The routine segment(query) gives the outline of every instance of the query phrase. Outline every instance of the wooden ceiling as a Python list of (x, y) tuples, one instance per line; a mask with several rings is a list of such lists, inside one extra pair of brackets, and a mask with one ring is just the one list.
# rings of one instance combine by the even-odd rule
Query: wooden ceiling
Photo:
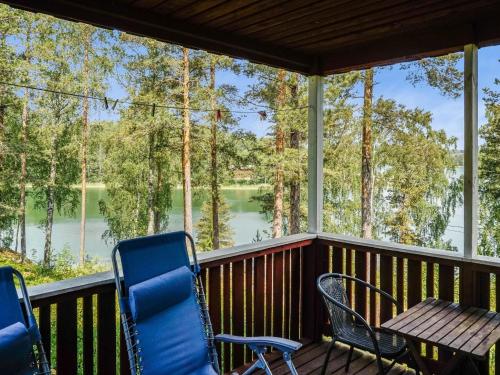
[(500, 0), (243, 0), (0, 0), (14, 7), (46, 13), (59, 17), (124, 31), (190, 47), (246, 59), (307, 74), (328, 74), (438, 55), (461, 50), (465, 44), (474, 43), (483, 46), (500, 43)]

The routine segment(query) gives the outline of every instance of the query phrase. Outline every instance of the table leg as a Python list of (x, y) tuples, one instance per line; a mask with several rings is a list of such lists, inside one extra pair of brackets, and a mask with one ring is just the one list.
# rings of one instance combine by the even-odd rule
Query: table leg
[(413, 358), (414, 359), (423, 375), (432, 375), (426, 363), (423, 359), (420, 354), (420, 349), (419, 351), (415, 343), (407, 338), (406, 341)]

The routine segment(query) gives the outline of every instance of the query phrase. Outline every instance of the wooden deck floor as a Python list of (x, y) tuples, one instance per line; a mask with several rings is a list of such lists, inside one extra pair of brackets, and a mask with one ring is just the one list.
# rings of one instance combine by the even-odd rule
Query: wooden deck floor
[[(327, 373), (339, 375), (343, 374), (370, 375), (376, 375), (378, 371), (374, 356), (368, 353), (356, 350), (354, 352), (348, 374), (344, 370), (344, 366), (346, 362), (348, 351), (348, 347), (341, 344), (337, 344), (336, 349), (332, 352)], [(294, 357), (294, 363), (300, 375), (319, 375), (321, 371), (322, 366), (328, 345), (328, 343), (311, 343), (304, 345)], [(289, 374), (289, 371), (283, 360), (274, 353), (268, 355), (268, 359), (272, 370), (273, 375)], [(409, 369), (403, 365), (395, 365), (389, 373), (391, 375), (415, 375), (414, 371)], [(244, 371), (245, 367), (235, 370), (240, 374)], [(254, 374), (265, 374), (262, 370)]]

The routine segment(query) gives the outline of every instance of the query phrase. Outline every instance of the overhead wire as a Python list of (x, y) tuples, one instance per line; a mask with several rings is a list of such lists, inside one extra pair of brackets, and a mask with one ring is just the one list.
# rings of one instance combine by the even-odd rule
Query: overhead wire
[[(99, 97), (101, 96), (88, 95), (47, 88), (43, 88), (35, 86), (10, 82), (0, 81), (0, 84), (20, 88), (51, 93), (57, 95), (64, 95), (84, 99), (89, 99), (102, 102), (105, 108), (114, 110), (118, 104), (122, 104), (132, 106), (146, 107), (151, 108), (151, 112), (154, 116), (155, 111), (159, 108), (175, 110), (188, 110), (196, 112), (207, 112), (245, 114), (262, 114), (262, 110), (238, 110), (218, 108), (219, 109), (212, 109), (192, 107), (187, 108), (182, 106), (175, 106), (139, 101), (132, 101), (125, 99), (116, 99), (106, 96)], [(300, 110), (309, 108), (309, 106), (292, 107), (284, 108), (275, 108), (263, 105), (259, 105), (275, 112), (284, 112)]]

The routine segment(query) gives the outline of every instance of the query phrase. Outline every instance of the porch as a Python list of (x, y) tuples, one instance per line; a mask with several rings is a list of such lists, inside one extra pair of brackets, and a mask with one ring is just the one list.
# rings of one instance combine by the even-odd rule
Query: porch
[[(346, 273), (368, 281), (397, 297), (406, 309), (431, 296), (477, 306), (494, 309), (498, 301), (496, 275), (500, 273), (499, 264), (486, 260), (465, 258), (455, 253), (320, 233), (316, 234), (301, 234), (200, 254), (200, 258), (214, 331), (242, 335), (275, 335), (302, 341), (305, 345), (295, 358), (300, 374), (319, 373), (326, 350), (323, 341), (330, 335), (327, 319), (316, 286), (316, 276), (329, 271)], [(33, 304), (37, 308), (42, 336), (53, 365), (59, 374), (75, 374), (80, 368), (83, 374), (129, 374), (124, 340), (121, 334), (113, 279), (108, 272), (30, 288)], [(380, 300), (376, 295), (357, 290), (351, 285), (347, 285), (350, 298), (355, 309), (372, 324), (379, 325), (394, 315), (393, 307)], [(238, 368), (251, 361), (251, 352), (244, 347), (219, 344), (221, 367), (224, 372)], [(349, 373), (375, 373), (374, 357), (358, 351)], [(336, 373), (345, 362), (345, 347), (339, 347), (331, 359), (329, 371)], [(423, 346), (422, 351), (431, 361), (446, 360), (446, 355), (433, 348)], [(500, 369), (500, 360), (494, 356), (482, 364), (482, 373)], [(272, 365), (280, 374), (282, 362), (273, 361)], [(396, 367), (392, 373), (405, 373), (405, 367)]]

